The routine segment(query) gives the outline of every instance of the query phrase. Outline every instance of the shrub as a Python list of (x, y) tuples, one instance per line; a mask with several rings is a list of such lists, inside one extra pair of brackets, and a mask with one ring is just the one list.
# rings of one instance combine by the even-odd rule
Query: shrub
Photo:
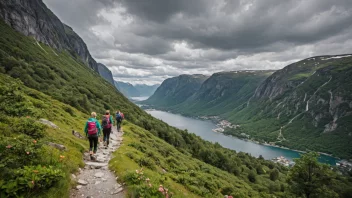
[(256, 174), (252, 172), (251, 171), (248, 175), (248, 180), (253, 183), (257, 182), (256, 181)]
[(15, 171), (11, 179), (4, 180), (0, 180), (0, 193), (1, 197), (16, 197), (30, 194), (41, 189), (47, 189), (60, 180), (64, 175), (62, 171), (51, 166), (47, 167), (43, 167), (39, 165), (37, 166), (26, 166), (23, 168)]

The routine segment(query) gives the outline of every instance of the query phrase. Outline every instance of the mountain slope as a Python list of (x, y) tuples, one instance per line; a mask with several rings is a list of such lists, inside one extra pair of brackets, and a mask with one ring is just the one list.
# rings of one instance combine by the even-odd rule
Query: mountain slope
[(100, 76), (101, 76), (106, 80), (113, 85), (115, 85), (114, 82), (114, 80), (112, 76), (112, 72), (103, 64), (99, 63), (96, 65), (98, 65), (98, 69)]
[(173, 111), (180, 112), (184, 114), (195, 115), (221, 115), (238, 106), (246, 102), (253, 94), (258, 85), (274, 72), (272, 71), (234, 71), (232, 72), (225, 72), (215, 73), (202, 84), (201, 88), (197, 91), (190, 97), (186, 101), (181, 104), (171, 108)]
[(352, 80), (351, 76), (352, 72), (352, 56), (348, 55), (342, 55), (338, 56), (325, 56), (309, 58), (290, 65), (276, 72), (264, 81), (257, 89), (245, 106), (236, 109), (227, 115), (235, 123), (243, 124), (243, 130), (254, 137), (286, 146), (303, 150), (314, 150), (332, 153), (337, 156), (351, 158), (352, 156), (352, 149), (350, 146), (352, 142), (352, 126), (350, 122), (352, 118)]
[(137, 84), (133, 86), (138, 90), (138, 91), (140, 94), (140, 96), (148, 97), (153, 95), (157, 89), (160, 85), (161, 84), (151, 85), (141, 84)]
[[(82, 39), (74, 32), (72, 28), (62, 23), (55, 14), (52, 13), (41, 0), (32, 0), (30, 1), (22, 0), (16, 1), (0, 1), (0, 17), (9, 25), (16, 30), (27, 36), (34, 37), (36, 41), (44, 43), (60, 51), (67, 50), (73, 56), (78, 56), (81, 61), (96, 72), (100, 74), (111, 83), (110, 80), (112, 77), (111, 73), (101, 72), (101, 68), (91, 56), (86, 45)], [(52, 53), (53, 51), (48, 52)]]
[(134, 97), (138, 97), (140, 96), (140, 92), (131, 84), (130, 83), (126, 83), (118, 81), (115, 81), (115, 85), (118, 90), (125, 96), (129, 98)]
[(164, 107), (170, 106), (182, 103), (184, 101), (200, 88), (202, 83), (209, 77), (197, 74), (195, 75), (182, 75), (164, 80), (162, 84), (158, 88), (152, 96), (142, 103), (146, 104)]

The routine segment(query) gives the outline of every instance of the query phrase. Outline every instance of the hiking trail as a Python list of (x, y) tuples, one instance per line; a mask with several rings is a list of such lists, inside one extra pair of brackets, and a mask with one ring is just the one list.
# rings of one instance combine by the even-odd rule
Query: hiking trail
[(109, 145), (107, 149), (104, 148), (103, 142), (99, 142), (95, 161), (90, 160), (89, 153), (85, 153), (84, 156), (85, 167), (81, 169), (77, 177), (73, 175), (72, 176), (77, 182), (77, 186), (73, 189), (71, 189), (70, 198), (125, 198), (124, 189), (122, 184), (117, 183), (117, 176), (113, 172), (108, 169), (108, 163), (111, 158), (113, 152), (118, 149), (122, 142), (122, 138), (123, 132), (117, 132), (116, 127), (112, 126), (112, 133), (110, 136), (110, 141)]

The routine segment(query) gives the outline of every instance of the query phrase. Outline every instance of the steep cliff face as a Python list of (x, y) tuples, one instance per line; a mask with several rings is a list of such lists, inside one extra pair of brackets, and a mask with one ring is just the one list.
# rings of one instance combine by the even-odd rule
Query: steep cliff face
[(164, 80), (162, 84), (158, 88), (155, 92), (148, 100), (144, 101), (144, 103), (152, 105), (161, 106), (167, 107), (182, 103), (183, 102), (192, 95), (200, 88), (202, 84), (208, 77), (203, 75), (195, 74), (197, 75), (182, 75)]
[(0, 2), (0, 16), (6, 23), (16, 30), (27, 36), (32, 36), (38, 41), (60, 50), (67, 50), (77, 54), (82, 61), (95, 71), (99, 73), (97, 64), (90, 54), (84, 41), (69, 27), (63, 24), (46, 6), (41, 0), (5, 0)]
[(174, 111), (194, 115), (220, 115), (230, 111), (240, 105), (246, 102), (253, 94), (258, 85), (262, 82), (269, 76), (274, 72), (272, 71), (233, 71), (231, 72), (225, 72), (215, 73), (203, 83), (199, 90), (197, 91), (189, 98), (184, 102), (174, 108)]
[(102, 75), (102, 77), (113, 85), (115, 85), (113, 77), (111, 71), (103, 64), (99, 63), (97, 64), (98, 68), (98, 70), (101, 77)]

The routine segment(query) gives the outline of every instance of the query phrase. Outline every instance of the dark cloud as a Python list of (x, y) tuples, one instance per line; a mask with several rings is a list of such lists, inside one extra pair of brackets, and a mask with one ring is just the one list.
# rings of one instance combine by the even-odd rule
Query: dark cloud
[(184, 73), (210, 73), (223, 70), (259, 69), (276, 69), (281, 68), (294, 61), (315, 55), (328, 54), (351, 53), (352, 49), (352, 0), (265, 0), (164, 0), (44, 0), (50, 9), (75, 30), (86, 42), (93, 56), (113, 70), (115, 78), (132, 79), (150, 79), (154, 82), (168, 76), (172, 76)]

